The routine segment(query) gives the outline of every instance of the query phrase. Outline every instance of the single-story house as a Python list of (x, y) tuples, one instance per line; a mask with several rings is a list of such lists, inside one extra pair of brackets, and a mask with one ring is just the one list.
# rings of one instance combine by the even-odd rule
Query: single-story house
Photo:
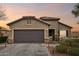
[(52, 41), (55, 40), (57, 40), (58, 39), (60, 34), (60, 30), (66, 30), (66, 33), (67, 37), (71, 37), (71, 29), (72, 27), (67, 25), (60, 22), (59, 23), (60, 18), (50, 17), (43, 17), (37, 18), (34, 16), (23, 16), (23, 17), (17, 20), (7, 24), (10, 28), (11, 30), (9, 34), (9, 41), (15, 43), (43, 43), (47, 40), (50, 40), (52, 37)]

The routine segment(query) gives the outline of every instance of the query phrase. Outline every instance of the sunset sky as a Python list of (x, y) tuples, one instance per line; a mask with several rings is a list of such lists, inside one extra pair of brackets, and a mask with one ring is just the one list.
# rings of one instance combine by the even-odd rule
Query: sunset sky
[(22, 3), (24, 4), (20, 3), (14, 4), (16, 3), (12, 4), (14, 3), (8, 3), (10, 4), (6, 3), (8, 4), (3, 3), (5, 4), (0, 4), (1, 5), (2, 5), (4, 9), (6, 9), (5, 13), (8, 18), (7, 20), (2, 20), (0, 21), (0, 25), (6, 27), (7, 29), (6, 23), (13, 21), (22, 17), (23, 16), (36, 16), (38, 18), (42, 16), (56, 17), (60, 18), (60, 22), (62, 22), (73, 27), (74, 30), (79, 30), (79, 24), (78, 26), (77, 21), (79, 21), (79, 18), (75, 18), (74, 15), (73, 16), (71, 12), (74, 7), (75, 3), (42, 3), (44, 4), (40, 3)]

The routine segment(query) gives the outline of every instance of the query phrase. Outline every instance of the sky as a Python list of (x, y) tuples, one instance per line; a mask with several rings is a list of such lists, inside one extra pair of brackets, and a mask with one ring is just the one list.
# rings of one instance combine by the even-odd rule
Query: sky
[(78, 26), (77, 21), (79, 21), (79, 18), (75, 18), (73, 14), (71, 12), (73, 9), (76, 3), (4, 3), (0, 4), (3, 8), (4, 10), (5, 8), (5, 13), (8, 18), (5, 20), (0, 20), (0, 25), (5, 27), (8, 28), (6, 24), (13, 21), (18, 19), (22, 17), (23, 16), (36, 16), (38, 18), (44, 16), (52, 17), (56, 17), (60, 18), (60, 22), (64, 22), (62, 23), (69, 25), (73, 27), (73, 30), (77, 30), (75, 31), (79, 30), (79, 24)]

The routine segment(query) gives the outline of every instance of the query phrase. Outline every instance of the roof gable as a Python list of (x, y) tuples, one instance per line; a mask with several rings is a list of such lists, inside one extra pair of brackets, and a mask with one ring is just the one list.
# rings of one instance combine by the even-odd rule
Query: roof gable
[(65, 26), (66, 26), (70, 28), (72, 28), (72, 27), (63, 23), (59, 22), (58, 23)]
[(42, 20), (38, 19), (34, 16), (23, 16), (23, 17), (15, 21), (9, 23), (6, 25), (10, 25), (15, 24), (15, 23), (24, 19), (33, 19), (39, 21), (44, 24), (49, 25), (47, 26), (51, 25), (46, 22)]

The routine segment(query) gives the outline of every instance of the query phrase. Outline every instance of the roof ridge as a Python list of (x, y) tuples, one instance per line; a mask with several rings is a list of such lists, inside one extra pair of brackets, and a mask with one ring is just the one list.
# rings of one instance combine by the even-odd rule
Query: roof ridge
[(40, 19), (45, 20), (60, 20), (60, 18), (54, 17), (42, 16), (44, 17), (40, 17)]

